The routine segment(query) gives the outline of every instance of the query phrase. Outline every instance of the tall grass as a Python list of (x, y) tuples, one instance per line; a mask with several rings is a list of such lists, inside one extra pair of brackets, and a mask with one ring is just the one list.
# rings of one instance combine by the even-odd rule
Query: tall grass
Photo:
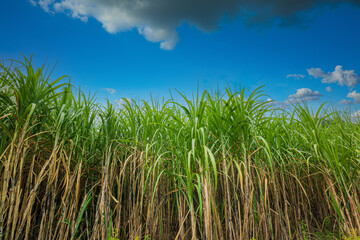
[(185, 105), (170, 100), (163, 103), (154, 100), (137, 104), (128, 101), (120, 108), (108, 102), (106, 106), (98, 105), (94, 98), (76, 90), (61, 78), (52, 80), (43, 67), (34, 69), (30, 59), (25, 58), (24, 62), (15, 61), (9, 66), (2, 64), (0, 70), (0, 239), (164, 239), (318, 239), (324, 231), (334, 237), (360, 233), (360, 125), (344, 113), (322, 106), (315, 112), (305, 105), (296, 105), (286, 110), (274, 109), (262, 100), (263, 92), (259, 88), (245, 98), (245, 88), (232, 93), (228, 88), (224, 94), (203, 92), (191, 100), (182, 95)]

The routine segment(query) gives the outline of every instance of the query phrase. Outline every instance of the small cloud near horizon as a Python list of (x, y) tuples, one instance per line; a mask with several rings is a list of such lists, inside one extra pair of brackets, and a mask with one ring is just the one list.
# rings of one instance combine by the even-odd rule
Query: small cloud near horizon
[(117, 93), (116, 92), (116, 90), (111, 88), (104, 88), (105, 90), (111, 94)]
[(353, 101), (345, 99), (341, 99), (343, 100), (339, 101), (339, 104), (342, 105), (352, 105), (353, 103)]
[(350, 105), (360, 103), (360, 93), (358, 93), (355, 91), (357, 90), (353, 91), (349, 93), (348, 92), (347, 98), (352, 98), (353, 100), (342, 99), (339, 103), (339, 104), (346, 105)]
[(287, 101), (291, 102), (292, 101), (297, 101), (301, 100), (308, 101), (314, 101), (319, 100), (322, 95), (320, 92), (311, 90), (312, 89), (306, 88), (300, 88), (302, 89), (297, 89), (296, 93), (288, 96)]
[(357, 111), (351, 114), (351, 118), (354, 120), (359, 120), (360, 118), (360, 110), (357, 110)]
[(267, 98), (266, 103), (266, 104), (270, 106), (283, 108), (283, 109), (287, 107), (287, 105), (290, 105), (286, 102), (283, 102), (274, 100), (270, 98)]
[(127, 105), (127, 102), (129, 102), (131, 106), (132, 105), (135, 103), (132, 99), (128, 98), (120, 98), (122, 99), (118, 99), (114, 101), (115, 105), (120, 106), (120, 107), (124, 105)]

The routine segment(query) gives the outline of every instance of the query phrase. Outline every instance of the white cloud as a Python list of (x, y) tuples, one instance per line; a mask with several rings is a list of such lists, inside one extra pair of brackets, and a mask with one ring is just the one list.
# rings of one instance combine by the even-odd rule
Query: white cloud
[(270, 98), (267, 98), (267, 105), (275, 107), (284, 108), (286, 108), (287, 105), (289, 105), (288, 102), (286, 102), (276, 101)]
[(360, 110), (357, 111), (351, 114), (352, 119), (353, 119), (356, 120), (354, 119), (359, 120), (360, 119)]
[(97, 19), (109, 33), (115, 33), (135, 29), (149, 41), (156, 42), (160, 42), (160, 47), (168, 50), (173, 49), (178, 41), (178, 36), (176, 29), (184, 23), (194, 26), (203, 31), (210, 31), (218, 28), (219, 23), (224, 16), (233, 19), (239, 16), (249, 25), (260, 24), (276, 24), (283, 27), (297, 25), (303, 26), (307, 22), (304, 12), (320, 5), (330, 4), (334, 5), (339, 2), (349, 1), (355, 4), (359, 4), (360, 0), (308, 0), (296, 1), (282, 0), (278, 1), (258, 0), (247, 1), (235, 0), (121, 0), (29, 0), (35, 2), (39, 5), (47, 12), (64, 12), (72, 17), (85, 21), (90, 17)]
[(113, 94), (117, 91), (115, 89), (109, 88), (104, 88), (105, 90), (111, 94)]
[(332, 72), (325, 73), (319, 68), (313, 68), (307, 69), (309, 75), (314, 77), (317, 78), (321, 78), (321, 82), (324, 83), (336, 83), (341, 86), (347, 85), (348, 87), (352, 88), (356, 86), (356, 85), (360, 83), (360, 75), (356, 74), (354, 70), (343, 70), (341, 65), (337, 65), (334, 71)]
[[(50, 5), (54, 3), (55, 0), (39, 0), (38, 2), (37, 0), (37, 4), (46, 12), (49, 13), (53, 13), (50, 9)], [(36, 5), (36, 2), (34, 0), (31, 0), (31, 3), (32, 5)]]
[(333, 91), (331, 87), (329, 86), (327, 86), (326, 89), (327, 92), (332, 92)]
[(135, 103), (132, 99), (128, 98), (123, 98), (115, 100), (115, 104), (121, 107), (121, 106), (126, 105), (129, 103), (131, 105), (133, 105)]
[(353, 101), (345, 99), (341, 99), (343, 100), (339, 101), (339, 104), (344, 105), (349, 105), (353, 104)]
[(305, 75), (301, 74), (289, 74), (285, 77), (290, 78), (302, 79), (305, 78)]
[(318, 100), (322, 95), (321, 96), (320, 92), (311, 90), (312, 89), (304, 88), (300, 88), (302, 89), (297, 89), (296, 93), (288, 96), (287, 101), (291, 102), (292, 101), (299, 101), (303, 100), (308, 101), (313, 101)]
[(344, 99), (339, 102), (339, 104), (349, 105), (354, 104), (360, 103), (360, 93), (358, 93), (355, 91), (357, 90), (353, 91), (349, 93), (348, 92), (347, 98), (351, 98), (354, 100), (348, 100)]
[(347, 95), (348, 98), (352, 98), (354, 103), (360, 103), (360, 93), (358, 93), (355, 91), (351, 92)]
[(29, 1), (31, 5), (36, 6), (38, 4), (33, 0), (27, 0)]

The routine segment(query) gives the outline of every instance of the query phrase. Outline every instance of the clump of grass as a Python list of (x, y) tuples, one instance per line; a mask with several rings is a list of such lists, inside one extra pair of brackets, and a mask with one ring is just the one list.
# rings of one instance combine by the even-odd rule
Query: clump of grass
[(22, 62), (13, 62), (11, 66), (0, 65), (0, 239), (313, 239), (320, 230), (331, 236), (351, 236), (354, 240), (360, 233), (360, 188), (359, 184), (360, 162), (360, 125), (346, 113), (322, 106), (315, 113), (305, 104), (294, 105), (289, 109), (275, 109), (261, 99), (263, 95), (260, 87), (245, 98), (245, 88), (233, 92), (227, 88), (225, 94), (203, 92), (191, 100), (180, 94), (184, 98), (185, 105), (170, 100), (163, 103), (154, 100), (137, 104), (127, 101), (120, 109), (109, 102), (104, 106), (97, 104), (94, 98), (74, 89), (70, 83), (60, 83), (65, 79), (52, 80), (42, 67), (34, 69), (29, 58)]

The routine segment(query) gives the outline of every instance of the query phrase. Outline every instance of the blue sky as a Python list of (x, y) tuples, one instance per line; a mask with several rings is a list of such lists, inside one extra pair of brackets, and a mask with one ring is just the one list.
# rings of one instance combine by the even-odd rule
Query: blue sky
[(50, 65), (57, 63), (53, 76), (69, 75), (75, 86), (81, 85), (82, 89), (95, 93), (100, 102), (107, 98), (113, 101), (122, 98), (148, 99), (150, 91), (154, 96), (167, 97), (169, 90), (178, 89), (188, 95), (196, 91), (198, 83), (201, 89), (223, 89), (228, 85), (234, 88), (240, 85), (252, 90), (261, 85), (266, 85), (264, 89), (271, 99), (285, 103), (290, 99), (304, 97), (313, 105), (328, 101), (340, 107), (350, 107), (355, 110), (360, 102), (360, 1), (332, 1), (337, 4), (329, 4), (326, 0), (320, 1), (304, 0), (304, 5), (297, 0), (283, 1), (272, 5), (263, 0), (254, 0), (254, 5), (241, 5), (235, 0), (201, 0), (187, 1), (173, 0), (175, 7), (170, 6), (165, 0), (141, 0), (147, 7), (127, 6), (125, 0), (118, 0), (118, 5), (108, 0), (103, 1), (97, 0), (14, 0), (1, 2), (0, 27), (0, 59), (21, 59), (21, 52), (27, 56), (34, 53), (34, 64), (41, 64), (46, 61)]

